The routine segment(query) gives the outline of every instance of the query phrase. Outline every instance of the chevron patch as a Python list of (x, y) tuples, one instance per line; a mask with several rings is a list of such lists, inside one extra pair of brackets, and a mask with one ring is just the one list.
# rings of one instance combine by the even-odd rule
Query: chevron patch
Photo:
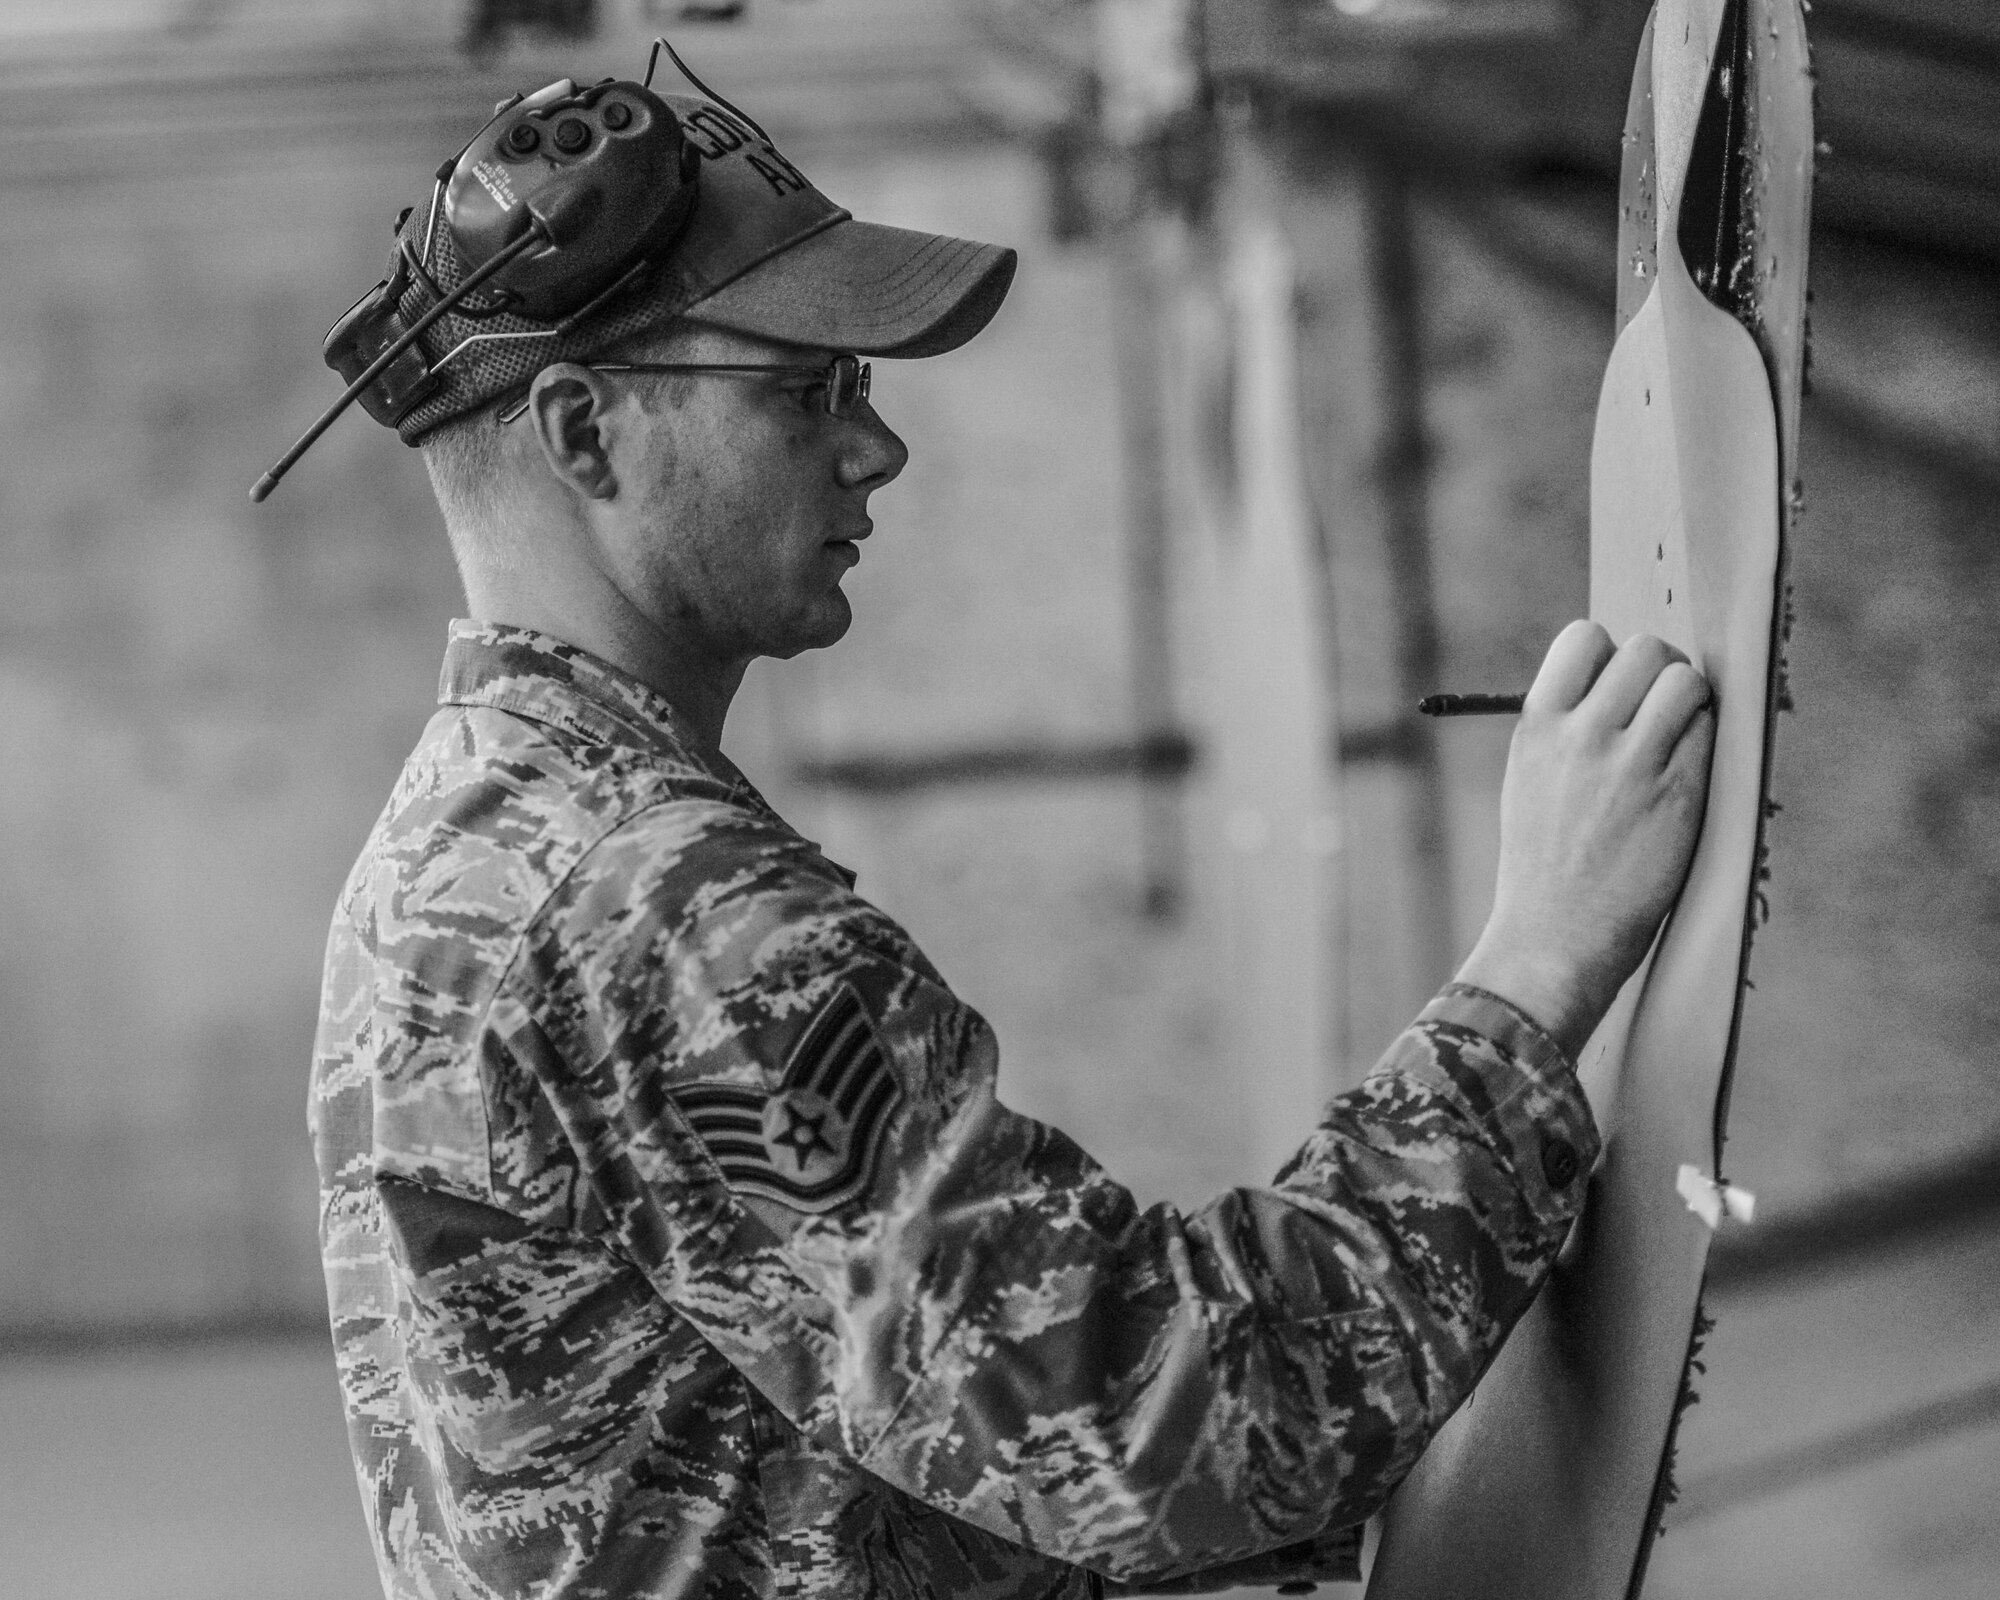
[(866, 1185), (900, 1089), (872, 1021), (853, 987), (843, 983), (810, 1023), (789, 1056), (777, 1087), (769, 1092), (741, 1084), (702, 1084), (672, 1091), (672, 1099), (733, 1188), (811, 1214), (825, 1213), (853, 1199)]

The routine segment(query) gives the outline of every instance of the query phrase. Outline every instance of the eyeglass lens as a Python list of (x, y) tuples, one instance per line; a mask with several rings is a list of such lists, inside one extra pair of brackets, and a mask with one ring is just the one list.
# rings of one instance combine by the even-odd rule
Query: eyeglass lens
[(827, 397), (827, 409), (832, 416), (844, 418), (851, 415), (858, 403), (869, 396), (871, 384), (871, 368), (852, 355), (843, 355), (835, 358), (831, 366)]

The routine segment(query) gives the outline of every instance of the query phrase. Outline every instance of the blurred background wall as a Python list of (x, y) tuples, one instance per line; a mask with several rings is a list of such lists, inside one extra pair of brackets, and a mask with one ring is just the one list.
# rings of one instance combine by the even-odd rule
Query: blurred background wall
[[(322, 941), (333, 895), (432, 703), (444, 625), (461, 603), (419, 458), (357, 414), (334, 432), (267, 507), (251, 508), (244, 486), (327, 399), (320, 333), (381, 271), (394, 212), (427, 193), (429, 168), (514, 84), (639, 69), (645, 37), (634, 17), (569, 50), (530, 36), (511, 54), (463, 55), (460, 6), (128, 6), (98, 33), (47, 7), (9, 47), (5, 141), (17, 228), (4, 248), (5, 572), (0, 664), (5, 702), (4, 1097), (0, 1137), (0, 1320), (19, 1329), (317, 1317), (320, 1300), (302, 1100)], [(885, 371), (883, 405), (907, 419), (918, 456), (870, 553), (884, 570), (913, 560), (930, 581), (886, 571), (864, 589), (864, 664), (824, 686), (826, 738), (871, 731), (908, 743), (1027, 727), (1116, 727), (1120, 712), (1115, 545), (1118, 488), (1101, 274), (1088, 259), (1051, 251), (1026, 278), (1002, 333), (943, 372)], [(965, 38), (942, 8), (873, 4), (839, 17), (779, 7), (757, 34), (696, 34), (695, 54), (776, 129), (825, 190), (872, 217), (1020, 239), (1040, 226), (1033, 156), (980, 130), (948, 90)], [(737, 715), (745, 758), (782, 788), (787, 716), (816, 694), (811, 669)], [(966, 635), (979, 665), (967, 670), (943, 642)]]
[[(1268, 1173), (1270, 1135), (1244, 1085), (1255, 988), (1231, 894), (1262, 842), (1220, 751), (1242, 713), (1215, 553), (1244, 497), (1241, 238), (1268, 222), (1295, 322), (1301, 493), (1335, 658), (1329, 825), (1302, 848), (1340, 883), (1332, 924), (1308, 929), (1338, 1000), (1298, 1080), (1308, 1101), (1362, 1071), (1476, 935), (1489, 895), (1505, 728), (1452, 727), (1434, 753), (1443, 853), (1416, 850), (1406, 687), (1393, 677), (1399, 551), (1425, 541), (1438, 688), (1521, 687), (1553, 631), (1584, 608), (1589, 424), (1610, 339), (1617, 130), (1643, 3), (1536, 9), (1512, 43), (1332, 52), (1298, 93), (1232, 96), (1225, 149), (1156, 155), (1209, 166), (1189, 190), (1103, 141), (1089, 8), (1048, 1), (764, 0), (726, 27), (639, 0), (534, 7), (452, 0), (18, 0), (0, 15), (0, 932), (0, 1339), (29, 1370), (62, 1350), (281, 1335), (317, 1373), (324, 1328), (303, 1102), (322, 939), (335, 892), (431, 705), (445, 625), (461, 602), (418, 457), (355, 413), (258, 509), (244, 491), (336, 390), (316, 353), (325, 326), (380, 274), (392, 219), (501, 96), (557, 77), (636, 73), (650, 32), (669, 23), (699, 73), (762, 119), (822, 190), (865, 217), (1016, 243), (1024, 257), (1014, 296), (986, 336), (944, 361), (877, 365), (877, 403), (915, 452), (852, 578), (856, 626), (837, 650), (752, 672), (727, 743), (778, 806), (850, 867), (1000, 1031), (1006, 1097), (1072, 1131), (1145, 1198), (1191, 1203)], [(2000, 1080), (1992, 1065), (2000, 943), (2000, 693), (1990, 661), (2000, 589), (2000, 36), (1977, 4), (1821, 0), (1822, 166), (1792, 679), (1798, 709), (1779, 731), (1772, 919), (1758, 939), (1733, 1122), (1733, 1176), (1759, 1192), (1769, 1228), (1717, 1262), (1748, 1285), (1808, 1262), (1836, 1306), (1944, 1231), (1986, 1228), (2000, 1184)], [(75, 1567), (33, 1527), (89, 1500), (76, 1418), (106, 1405), (104, 1448), (147, 1403), (98, 1374), (73, 1391), (0, 1386), (23, 1456), (67, 1448), (67, 1490), (18, 1468), (10, 1560), (53, 1595)], [(1819, 1386), (1925, 1404), (1988, 1393), (2000, 1363), (1974, 1336), (1897, 1365), (1922, 1339), (1872, 1324)], [(1917, 1594), (1972, 1593), (2000, 1552), (1957, 1522), (1889, 1562)], [(1991, 1314), (1991, 1249), (1901, 1287), (1957, 1330)], [(92, 1593), (173, 1594), (159, 1526)], [(215, 1401), (261, 1360), (228, 1343), (226, 1369), (174, 1367), (166, 1382)], [(1767, 1385), (1796, 1328), (1772, 1311), (1736, 1369)], [(1991, 1448), (1950, 1468), (1966, 1494), (2000, 1479)], [(191, 1542), (187, 1593), (220, 1593)]]

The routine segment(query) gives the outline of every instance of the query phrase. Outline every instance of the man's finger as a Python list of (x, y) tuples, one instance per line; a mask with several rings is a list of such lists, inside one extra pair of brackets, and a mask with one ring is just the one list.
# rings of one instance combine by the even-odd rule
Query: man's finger
[(1639, 634), (1627, 640), (1603, 669), (1586, 697), (1591, 713), (1609, 728), (1623, 728), (1630, 724), (1657, 680), (1670, 664), (1686, 661), (1682, 653), (1653, 635)]
[(1630, 723), (1632, 733), (1663, 765), (1712, 700), (1711, 686), (1698, 670), (1683, 660), (1669, 662), (1655, 677)]
[(1705, 705), (1692, 719), (1678, 741), (1667, 755), (1664, 772), (1671, 781), (1684, 785), (1691, 796), (1698, 798), (1706, 793), (1713, 755), (1716, 719)]
[(1569, 623), (1554, 640), (1523, 703), (1526, 711), (1566, 711), (1579, 704), (1616, 650), (1603, 627), (1585, 619)]

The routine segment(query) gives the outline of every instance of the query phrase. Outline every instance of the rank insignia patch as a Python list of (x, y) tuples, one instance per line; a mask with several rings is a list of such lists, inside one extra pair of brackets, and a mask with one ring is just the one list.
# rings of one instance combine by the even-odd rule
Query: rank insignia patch
[(788, 1057), (777, 1088), (767, 1091), (740, 1084), (701, 1084), (672, 1092), (673, 1100), (733, 1188), (817, 1215), (852, 1200), (864, 1187), (900, 1090), (872, 1021), (854, 990), (843, 983), (810, 1023)]

